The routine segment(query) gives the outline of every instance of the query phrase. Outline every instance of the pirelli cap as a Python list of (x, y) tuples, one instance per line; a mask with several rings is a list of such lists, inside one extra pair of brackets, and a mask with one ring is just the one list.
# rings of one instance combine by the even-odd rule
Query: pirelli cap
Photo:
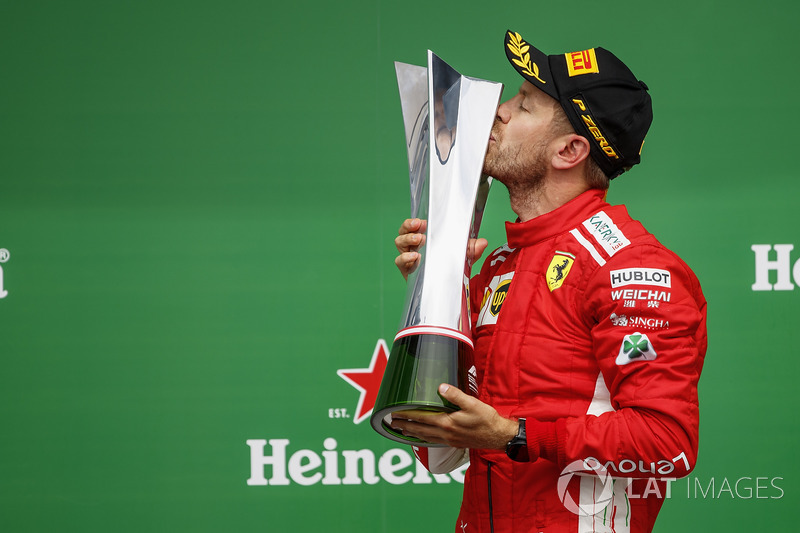
[(590, 140), (592, 157), (608, 177), (613, 179), (639, 162), (644, 140), (653, 118), (651, 99), (646, 85), (637, 79), (624, 63), (603, 47), (556, 55), (547, 55), (530, 45), (518, 33), (508, 30), (505, 36), (505, 52), (512, 65), (525, 79), (544, 92), (559, 101), (576, 132)]

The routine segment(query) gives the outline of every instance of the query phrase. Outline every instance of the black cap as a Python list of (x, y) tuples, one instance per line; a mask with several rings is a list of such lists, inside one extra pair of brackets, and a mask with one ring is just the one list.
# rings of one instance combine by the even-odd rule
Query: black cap
[(653, 117), (651, 99), (646, 85), (637, 79), (624, 63), (613, 54), (602, 48), (597, 48), (557, 55), (547, 55), (530, 45), (518, 33), (508, 30), (505, 37), (505, 51), (510, 62), (521, 75), (539, 89), (559, 101), (576, 132), (590, 140), (592, 157), (611, 180), (639, 162), (642, 146)]

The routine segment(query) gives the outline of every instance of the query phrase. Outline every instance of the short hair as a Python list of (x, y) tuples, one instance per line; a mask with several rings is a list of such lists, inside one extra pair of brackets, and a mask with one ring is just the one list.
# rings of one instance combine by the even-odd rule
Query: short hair
[[(610, 180), (602, 170), (590, 154), (586, 160), (586, 164), (584, 168), (584, 177), (588, 186), (593, 189), (607, 190), (610, 185)], [(553, 100), (554, 112), (550, 128), (550, 132), (553, 137), (572, 133), (576, 133), (561, 105), (555, 100)]]

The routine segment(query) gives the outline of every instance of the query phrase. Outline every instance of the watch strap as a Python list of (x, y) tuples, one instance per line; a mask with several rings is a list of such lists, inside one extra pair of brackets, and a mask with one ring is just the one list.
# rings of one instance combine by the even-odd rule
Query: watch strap
[(511, 459), (518, 462), (527, 462), (529, 459), (526, 431), (526, 418), (520, 418), (518, 432), (508, 443), (506, 447), (506, 454)]

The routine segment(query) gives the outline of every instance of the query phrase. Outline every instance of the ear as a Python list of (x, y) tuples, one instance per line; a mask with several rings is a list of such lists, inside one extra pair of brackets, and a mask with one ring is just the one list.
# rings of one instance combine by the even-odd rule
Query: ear
[(563, 136), (557, 139), (557, 150), (554, 154), (552, 160), (553, 167), (560, 170), (566, 170), (577, 166), (589, 157), (590, 149), (589, 141), (585, 137), (572, 133)]

